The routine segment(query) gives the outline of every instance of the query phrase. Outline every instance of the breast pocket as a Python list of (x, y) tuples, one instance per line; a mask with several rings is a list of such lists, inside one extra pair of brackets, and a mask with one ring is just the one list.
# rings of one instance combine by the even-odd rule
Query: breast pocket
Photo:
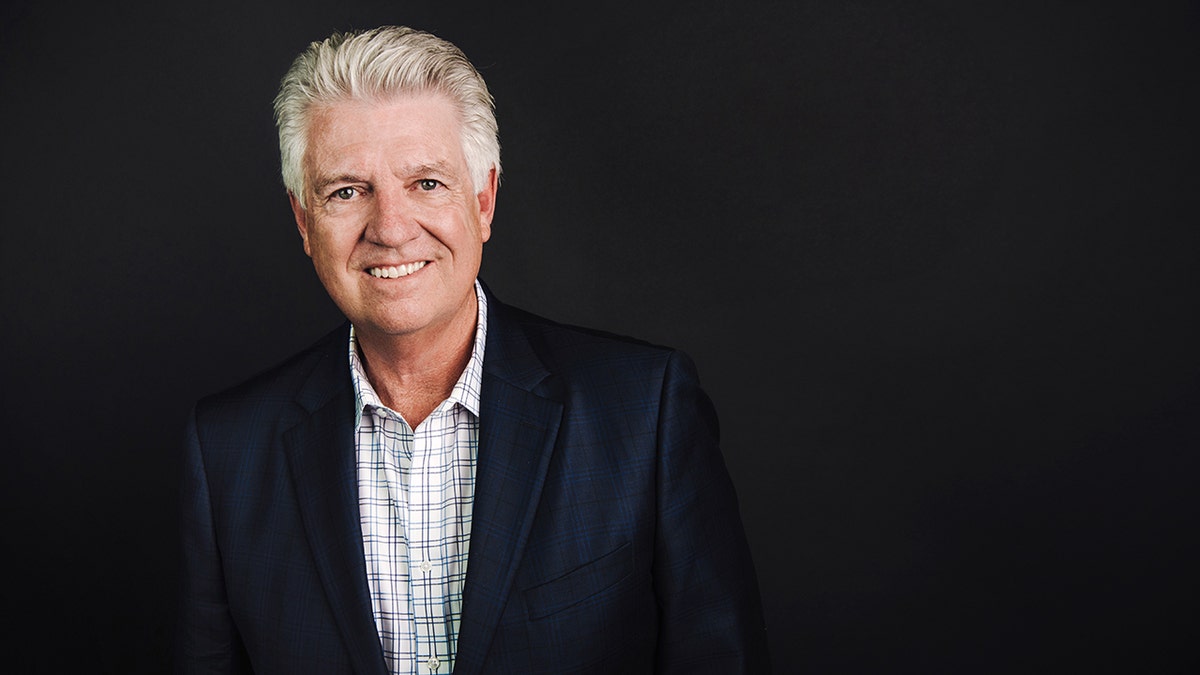
[(621, 582), (634, 571), (633, 546), (627, 541), (616, 549), (557, 578), (524, 590), (524, 597), (531, 621), (544, 618), (580, 603)]

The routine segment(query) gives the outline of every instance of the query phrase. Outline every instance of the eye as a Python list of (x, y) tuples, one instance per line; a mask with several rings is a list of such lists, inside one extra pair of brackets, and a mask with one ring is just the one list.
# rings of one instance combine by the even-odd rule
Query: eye
[(354, 197), (356, 193), (356, 189), (349, 187), (344, 187), (335, 191), (332, 196), (337, 199), (342, 200), (348, 200)]
[(432, 191), (442, 184), (434, 179), (422, 179), (417, 182), (419, 188), (424, 191)]

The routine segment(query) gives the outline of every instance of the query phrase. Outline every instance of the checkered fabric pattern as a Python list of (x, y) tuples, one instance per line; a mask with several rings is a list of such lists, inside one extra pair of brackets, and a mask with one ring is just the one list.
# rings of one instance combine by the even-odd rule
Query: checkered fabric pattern
[(383, 405), (366, 377), (352, 326), (350, 334), (349, 355), (356, 398), (356, 457), (360, 514), (372, 609), (388, 667), (393, 675), (453, 672), (468, 557), (479, 433), (480, 394), (487, 321), (487, 299), (477, 280), (478, 319), (472, 354), (450, 396), (414, 430), (399, 414)]

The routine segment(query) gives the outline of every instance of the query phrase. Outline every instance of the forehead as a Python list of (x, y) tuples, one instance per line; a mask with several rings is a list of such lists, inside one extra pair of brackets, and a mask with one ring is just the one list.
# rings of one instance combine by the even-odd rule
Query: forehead
[(457, 109), (446, 96), (434, 93), (422, 93), (397, 96), (381, 100), (347, 100), (317, 105), (310, 109), (305, 164), (311, 170), (334, 165), (372, 163), (386, 158), (387, 162), (465, 164), (461, 141), (461, 125)]

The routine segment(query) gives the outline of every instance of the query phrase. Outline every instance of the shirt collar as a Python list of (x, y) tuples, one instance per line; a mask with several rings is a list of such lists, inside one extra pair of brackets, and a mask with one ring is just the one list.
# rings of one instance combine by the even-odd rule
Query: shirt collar
[[(487, 328), (487, 297), (477, 279), (474, 286), (478, 302), (477, 325), (471, 355), (467, 364), (454, 386), (447, 400), (459, 404), (478, 418), (480, 407), (480, 396)], [(349, 358), (356, 402), (355, 419), (355, 427), (360, 426), (362, 415), (366, 407), (385, 408), (368, 379), (359, 352), (353, 323), (350, 328), (349, 341)]]

